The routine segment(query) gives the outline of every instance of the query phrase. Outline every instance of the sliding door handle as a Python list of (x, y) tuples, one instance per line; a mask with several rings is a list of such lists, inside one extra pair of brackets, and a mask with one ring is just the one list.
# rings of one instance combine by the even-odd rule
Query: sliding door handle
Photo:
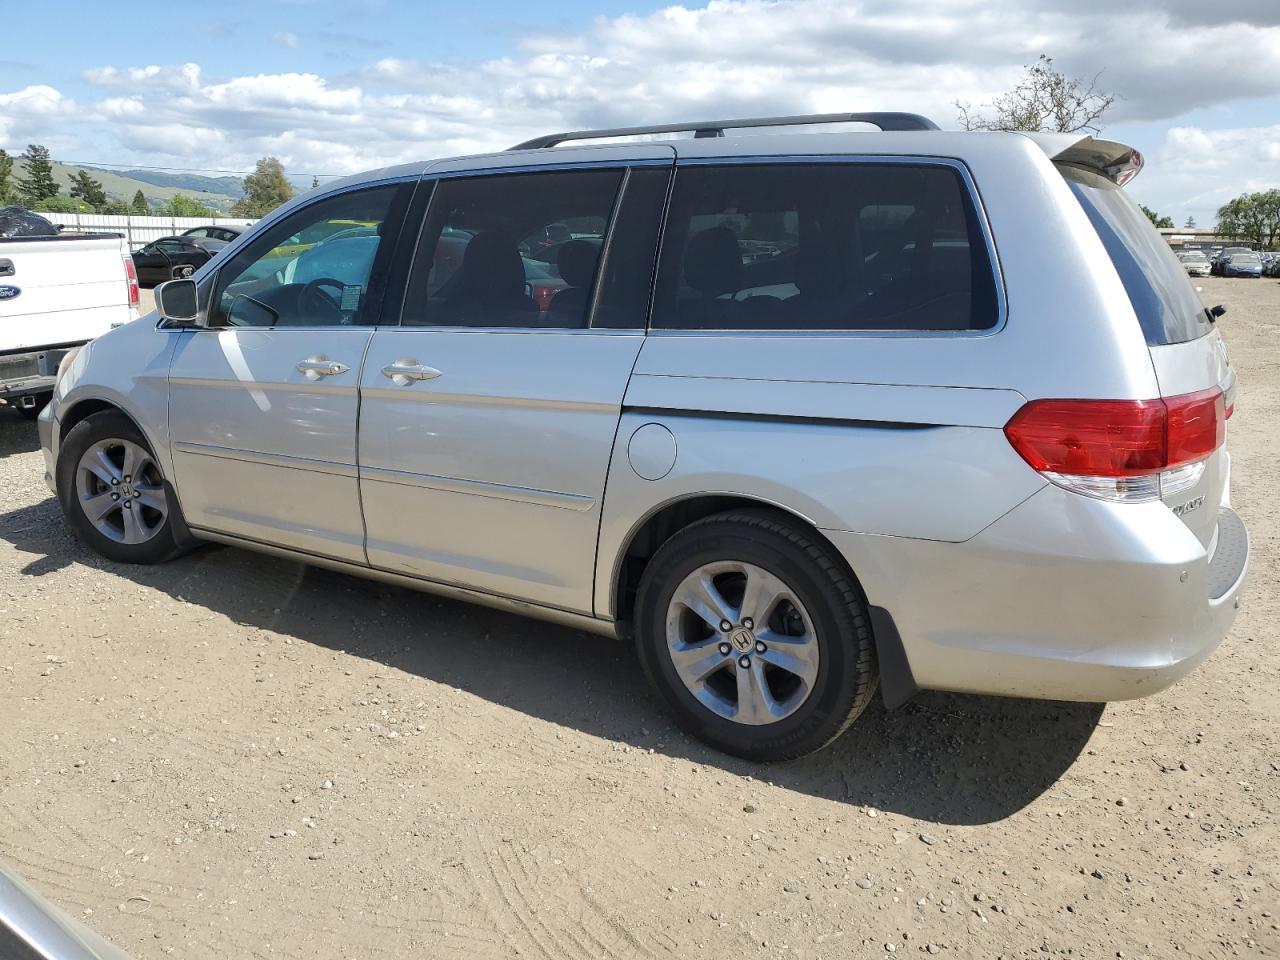
[(400, 358), (381, 369), (382, 374), (393, 381), (397, 386), (406, 386), (413, 382), (434, 379), (442, 375), (441, 371), (435, 368), (424, 364), (419, 364), (414, 358)]

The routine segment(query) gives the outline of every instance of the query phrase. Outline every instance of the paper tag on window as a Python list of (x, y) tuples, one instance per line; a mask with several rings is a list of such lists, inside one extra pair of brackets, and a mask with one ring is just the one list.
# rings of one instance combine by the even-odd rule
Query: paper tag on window
[(363, 288), (361, 285), (344, 285), (340, 303), (340, 309), (345, 312), (353, 312), (358, 309)]

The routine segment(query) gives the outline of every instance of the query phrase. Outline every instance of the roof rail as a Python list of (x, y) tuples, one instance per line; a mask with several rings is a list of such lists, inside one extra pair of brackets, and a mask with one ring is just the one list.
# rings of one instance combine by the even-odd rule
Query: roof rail
[(839, 113), (704, 121), (606, 129), (572, 131), (541, 136), (513, 146), (510, 150), (534, 149), (552, 147), (569, 140), (581, 140), (693, 131), (696, 138), (722, 137), (726, 129), (785, 126), (831, 123), (856, 122), (867, 123), (878, 127), (883, 131), (916, 131), (940, 129), (934, 122), (917, 114), (894, 112), (867, 112), (863, 113)]

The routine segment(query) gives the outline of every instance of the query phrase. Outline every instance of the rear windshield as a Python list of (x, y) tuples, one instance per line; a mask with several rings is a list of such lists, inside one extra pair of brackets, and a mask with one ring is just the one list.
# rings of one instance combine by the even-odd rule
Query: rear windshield
[(1211, 322), (1181, 263), (1166, 242), (1135, 203), (1113, 182), (1093, 172), (1063, 164), (1059, 168), (1098, 234), (1116, 269), (1139, 320), (1149, 345), (1162, 345), (1193, 340), (1209, 332)]

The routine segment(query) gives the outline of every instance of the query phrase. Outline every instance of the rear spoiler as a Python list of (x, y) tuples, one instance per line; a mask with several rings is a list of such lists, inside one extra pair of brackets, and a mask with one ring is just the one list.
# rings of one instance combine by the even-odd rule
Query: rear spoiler
[(1144, 158), (1139, 151), (1125, 144), (1078, 134), (1044, 133), (1025, 133), (1024, 135), (1037, 144), (1054, 162), (1084, 168), (1101, 175), (1121, 186), (1125, 185), (1140, 172), (1144, 164)]

